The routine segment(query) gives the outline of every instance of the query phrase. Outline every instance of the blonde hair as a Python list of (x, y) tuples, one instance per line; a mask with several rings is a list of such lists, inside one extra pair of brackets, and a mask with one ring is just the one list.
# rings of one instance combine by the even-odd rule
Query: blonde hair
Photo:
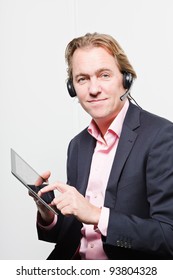
[(76, 49), (81, 48), (90, 47), (101, 47), (107, 50), (115, 59), (119, 68), (120, 72), (128, 72), (132, 74), (133, 78), (137, 77), (136, 73), (123, 50), (117, 41), (111, 36), (106, 34), (94, 33), (87, 33), (86, 35), (76, 38), (69, 42), (66, 48), (65, 53), (65, 58), (68, 66), (67, 70), (68, 78), (72, 80), (72, 58), (74, 53)]

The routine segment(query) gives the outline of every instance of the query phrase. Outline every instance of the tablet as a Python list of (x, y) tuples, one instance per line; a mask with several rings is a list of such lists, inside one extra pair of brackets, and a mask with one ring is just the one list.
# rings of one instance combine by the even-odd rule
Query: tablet
[(25, 161), (12, 149), (11, 150), (11, 173), (29, 190), (33, 196), (43, 204), (50, 210), (55, 214), (58, 215), (59, 211), (55, 206), (51, 206), (50, 204), (53, 199), (55, 198), (53, 190), (42, 195), (41, 197), (37, 194), (39, 190), (47, 185), (48, 185), (44, 178), (43, 178)]

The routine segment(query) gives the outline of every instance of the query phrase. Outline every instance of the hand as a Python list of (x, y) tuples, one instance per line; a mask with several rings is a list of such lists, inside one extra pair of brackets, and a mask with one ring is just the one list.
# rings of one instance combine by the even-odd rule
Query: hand
[[(54, 216), (55, 215), (35, 197), (33, 195), (30, 191), (29, 194), (34, 200), (36, 204), (38, 211), (39, 212), (41, 217), (43, 221), (41, 222), (45, 225), (50, 224), (53, 220)], [(35, 186), (38, 186), (42, 184), (43, 182), (43, 178), (44, 180), (44, 182), (48, 182), (49, 176), (50, 178), (51, 172), (49, 171), (47, 171), (43, 173), (38, 179), (35, 183)]]
[(92, 204), (82, 195), (73, 187), (66, 184), (59, 182), (54, 183), (56, 184), (52, 184), (45, 187), (39, 191), (39, 195), (40, 195), (48, 191), (54, 190), (58, 190), (60, 193), (54, 199), (51, 204), (51, 205), (55, 205), (61, 212), (62, 214), (66, 216), (73, 215), (80, 221), (86, 224), (90, 224), (97, 225), (100, 217), (101, 209), (97, 207)]

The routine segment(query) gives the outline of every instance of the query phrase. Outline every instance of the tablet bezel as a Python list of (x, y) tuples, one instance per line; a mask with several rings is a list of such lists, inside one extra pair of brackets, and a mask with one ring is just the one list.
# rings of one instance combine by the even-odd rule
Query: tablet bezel
[(57, 215), (59, 214), (59, 210), (56, 207), (52, 206), (51, 206), (46, 202), (39, 196), (38, 196), (36, 192), (33, 191), (31, 187), (29, 187), (29, 186), (21, 176), (17, 173), (16, 168), (16, 157), (24, 164), (33, 172), (38, 175), (38, 177), (42, 178), (45, 185), (46, 186), (47, 184), (43, 178), (28, 164), (25, 160), (11, 148), (11, 173), (27, 188), (35, 198), (39, 201), (51, 211), (55, 214)]

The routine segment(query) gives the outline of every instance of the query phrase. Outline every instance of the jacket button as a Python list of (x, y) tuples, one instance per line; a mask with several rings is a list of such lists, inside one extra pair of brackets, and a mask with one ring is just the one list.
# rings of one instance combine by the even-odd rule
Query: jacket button
[(130, 249), (132, 247), (130, 243), (129, 242), (128, 247)]
[(120, 241), (118, 239), (116, 243), (119, 248), (120, 245)]

